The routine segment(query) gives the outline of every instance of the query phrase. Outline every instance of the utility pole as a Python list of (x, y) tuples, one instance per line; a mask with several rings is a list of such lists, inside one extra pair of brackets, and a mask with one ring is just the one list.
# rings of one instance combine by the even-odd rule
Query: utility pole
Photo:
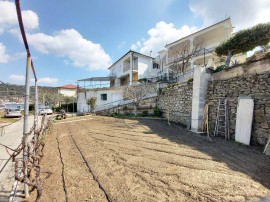
[[(23, 157), (24, 167), (25, 171), (24, 176), (26, 176), (28, 175), (26, 162), (27, 162), (28, 154), (28, 148), (27, 150), (28, 142), (28, 125), (29, 107), (29, 103), (30, 85), (30, 74), (31, 62), (31, 58), (30, 54), (27, 54), (26, 72), (25, 89), (25, 93), (24, 112), (24, 123), (23, 128), (24, 144)], [(24, 184), (24, 189), (25, 197), (27, 198), (29, 197), (29, 193), (28, 186), (25, 182)]]
[(47, 94), (43, 93), (43, 113), (45, 113), (45, 95)]
[(75, 99), (73, 97), (73, 111), (72, 118), (74, 115), (74, 101)]
[(36, 134), (38, 127), (38, 92), (37, 79), (35, 82), (35, 108), (34, 123), (34, 127), (35, 125), (34, 132), (34, 141), (36, 145)]

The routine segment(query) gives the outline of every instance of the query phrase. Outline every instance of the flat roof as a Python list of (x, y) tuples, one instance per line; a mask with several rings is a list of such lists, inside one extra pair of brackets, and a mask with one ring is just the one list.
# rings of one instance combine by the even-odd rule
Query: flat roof
[(108, 69), (109, 69), (123, 58), (131, 52), (135, 53), (139, 55), (153, 59), (155, 59), (153, 57), (145, 55), (141, 53), (135, 52), (137, 51), (130, 50), (119, 59), (111, 65)]
[(117, 77), (111, 77), (113, 76), (109, 77), (94, 77), (78, 80), (79, 81), (109, 81), (116, 78)]
[(205, 30), (209, 28), (224, 22), (230, 19), (230, 17), (226, 19), (212, 25), (200, 30), (189, 35), (181, 38), (171, 43), (165, 45), (165, 47), (166, 47), (181, 40), (189, 37)]

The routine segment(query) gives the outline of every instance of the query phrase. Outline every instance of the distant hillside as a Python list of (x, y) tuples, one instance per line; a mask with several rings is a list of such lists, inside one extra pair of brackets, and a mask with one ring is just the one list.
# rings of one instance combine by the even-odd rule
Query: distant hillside
[[(12, 97), (20, 97), (22, 98), (25, 93), (25, 86), (23, 85), (7, 84), (9, 87), (3, 84), (0, 84), (0, 98), (4, 99)], [(39, 86), (38, 89), (39, 97), (41, 97), (44, 93), (48, 95), (49, 94), (54, 94), (58, 91), (56, 87)], [(35, 88), (36, 87), (32, 86), (30, 88), (30, 100), (32, 101), (34, 100), (34, 96)]]

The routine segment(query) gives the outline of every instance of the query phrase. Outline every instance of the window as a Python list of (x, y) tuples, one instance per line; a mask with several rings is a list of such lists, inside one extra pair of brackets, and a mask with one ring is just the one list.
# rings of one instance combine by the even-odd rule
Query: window
[(107, 94), (101, 94), (101, 100), (107, 100)]
[(153, 69), (159, 69), (159, 64), (155, 63), (153, 63)]

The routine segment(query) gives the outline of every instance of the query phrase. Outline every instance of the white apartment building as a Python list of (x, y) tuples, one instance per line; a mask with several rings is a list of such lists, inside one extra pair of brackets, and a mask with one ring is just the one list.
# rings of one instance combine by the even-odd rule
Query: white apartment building
[(151, 81), (156, 78), (159, 66), (154, 62), (154, 58), (134, 51), (130, 50), (113, 64), (108, 68), (110, 72), (108, 77), (95, 77), (78, 80), (79, 86), (78, 98), (77, 105), (78, 112), (88, 112), (89, 108), (87, 104), (87, 100), (91, 97), (97, 97), (97, 109), (103, 109), (102, 107), (106, 108), (109, 106), (119, 105), (127, 102), (123, 100), (124, 86), (130, 85), (134, 85), (138, 84), (140, 80), (146, 80)]
[[(78, 93), (78, 112), (84, 112), (88, 111), (87, 99), (91, 97), (97, 97), (97, 108), (102, 109), (102, 107), (107, 108), (119, 105), (126, 102), (123, 99), (123, 86), (130, 85), (136, 85), (140, 80), (144, 79), (149, 81), (184, 82), (192, 78), (201, 81), (193, 83), (193, 96), (194, 100), (192, 112), (192, 121), (198, 126), (200, 122), (201, 112), (204, 105), (204, 98), (201, 91), (205, 88), (208, 81), (207, 78), (202, 78), (202, 72), (205, 72), (209, 69), (213, 69), (225, 63), (226, 57), (218, 57), (215, 53), (215, 48), (224, 42), (232, 36), (233, 29), (230, 18), (229, 18), (180, 39), (169, 44), (165, 45), (165, 49), (158, 52), (158, 56), (155, 58), (133, 51), (129, 51), (113, 64), (109, 67), (110, 73), (108, 77), (97, 77), (79, 80), (79, 85), (80, 89)], [(199, 43), (201, 47), (197, 50), (195, 55), (188, 61), (185, 72), (180, 72), (175, 69), (176, 64), (181, 64), (183, 57), (182, 51), (184, 50), (190, 53), (196, 48)], [(240, 55), (232, 56), (232, 61), (241, 63), (245, 61), (247, 55)]]
[[(185, 81), (193, 77), (194, 67), (201, 67), (214, 69), (220, 65), (224, 64), (226, 57), (222, 58), (218, 57), (215, 53), (215, 48), (227, 40), (232, 36), (233, 29), (230, 18), (229, 18), (222, 21), (203, 29), (196, 32), (188, 36), (184, 37), (165, 46), (165, 50), (159, 52), (159, 56), (156, 58), (156, 62), (160, 64), (161, 70), (158, 74), (159, 76), (164, 78), (171, 79), (177, 77), (177, 82)], [(201, 48), (194, 57), (191, 58), (187, 66), (186, 73), (181, 75), (177, 75), (174, 67), (177, 62), (181, 63), (182, 59), (181, 54), (183, 50), (187, 50), (191, 52), (196, 49), (197, 44), (201, 44)], [(237, 55), (232, 58), (232, 62), (244, 62), (247, 57), (243, 54)]]

